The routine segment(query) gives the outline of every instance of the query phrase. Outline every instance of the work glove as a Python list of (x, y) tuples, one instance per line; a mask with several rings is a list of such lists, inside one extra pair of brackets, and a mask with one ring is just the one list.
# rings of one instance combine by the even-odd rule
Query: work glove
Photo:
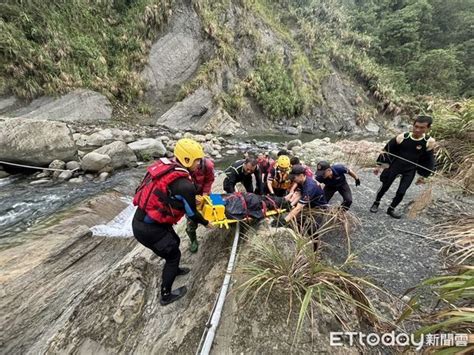
[(356, 186), (360, 186), (361, 182), (359, 178), (358, 178), (356, 179), (355, 180), (355, 184)]

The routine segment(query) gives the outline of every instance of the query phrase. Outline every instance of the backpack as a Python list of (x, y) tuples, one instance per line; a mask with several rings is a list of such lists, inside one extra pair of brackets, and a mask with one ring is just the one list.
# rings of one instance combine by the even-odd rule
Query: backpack
[(158, 223), (176, 224), (184, 215), (184, 209), (180, 209), (173, 207), (171, 203), (172, 199), (169, 192), (168, 188), (171, 183), (179, 178), (185, 177), (191, 181), (191, 177), (188, 170), (184, 168), (176, 162), (166, 158), (162, 158), (147, 168), (147, 172), (141, 183), (136, 190), (133, 200), (133, 204), (141, 209), (152, 219)]

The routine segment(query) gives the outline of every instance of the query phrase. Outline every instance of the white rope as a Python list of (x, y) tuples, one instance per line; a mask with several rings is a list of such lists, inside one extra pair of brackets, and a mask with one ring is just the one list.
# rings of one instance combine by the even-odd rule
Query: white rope
[(34, 166), (19, 164), (9, 162), (1, 161), (0, 160), (0, 164), (3, 164), (15, 166), (29, 168), (41, 170), (58, 171), (69, 171), (73, 172), (74, 171), (79, 170), (79, 168), (71, 169), (73, 170), (63, 169), (47, 168)]
[[(234, 238), (233, 245), (226, 272), (221, 289), (211, 314), (210, 321), (206, 324), (206, 328), (204, 332), (196, 354), (205, 355), (209, 355), (213, 344), (214, 339), (220, 319), (228, 289), (230, 283), (236, 257), (240, 231), (240, 223), (237, 223)], [(205, 333), (206, 335), (203, 345), (202, 340)]]

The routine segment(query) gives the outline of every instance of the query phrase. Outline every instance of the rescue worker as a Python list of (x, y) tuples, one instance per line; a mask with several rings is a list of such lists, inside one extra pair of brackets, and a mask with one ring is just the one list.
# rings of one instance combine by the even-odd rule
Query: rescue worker
[(360, 180), (357, 174), (352, 170), (341, 164), (335, 164), (331, 166), (327, 161), (320, 161), (317, 166), (316, 179), (319, 182), (324, 184), (324, 192), (325, 198), (328, 203), (337, 191), (343, 197), (343, 201), (340, 206), (345, 210), (349, 209), (352, 203), (352, 194), (351, 189), (346, 179), (345, 174), (350, 175), (355, 181), (355, 186), (360, 186)]
[(165, 259), (162, 275), (160, 304), (165, 305), (172, 303), (185, 295), (187, 291), (185, 285), (172, 291), (172, 286), (176, 276), (187, 274), (191, 270), (179, 266), (181, 255), (179, 247), (180, 239), (173, 227), (185, 214), (195, 222), (212, 228), (211, 224), (203, 218), (196, 208), (196, 189), (189, 173), (197, 169), (204, 155), (202, 146), (194, 140), (185, 138), (177, 141), (174, 151), (174, 159), (161, 158), (148, 168), (147, 172), (134, 197), (133, 203), (138, 207), (133, 219), (132, 226), (134, 235), (138, 242), (150, 249), (157, 255)]
[[(201, 158), (201, 161), (196, 170), (191, 171), (191, 176), (197, 191), (198, 199), (202, 199), (202, 197), (210, 194), (212, 185), (215, 179), (214, 162), (209, 158)], [(191, 253), (196, 253), (198, 250), (198, 243), (196, 231), (198, 227), (198, 223), (197, 223), (192, 219), (187, 217), (187, 223), (186, 232), (190, 239), (191, 243), (189, 249)]]
[(263, 184), (265, 190), (264, 193), (268, 192), (266, 189), (268, 175), (270, 168), (274, 163), (274, 160), (269, 157), (271, 156), (267, 153), (259, 153), (257, 157), (257, 163), (262, 175), (262, 186)]
[(314, 174), (310, 167), (304, 164), (302, 164), (299, 158), (294, 156), (294, 157), (291, 158), (290, 161), (291, 166), (297, 165), (301, 165), (305, 167), (305, 175), (308, 177), (314, 178)]
[(290, 158), (285, 155), (279, 156), (275, 165), (269, 172), (267, 182), (267, 189), (270, 194), (275, 195), (279, 197), (284, 197), (293, 184), (289, 177), (290, 166)]
[(300, 165), (294, 165), (290, 173), (290, 179), (299, 185), (301, 189), (301, 195), (300, 199), (297, 204), (289, 213), (283, 220), (287, 223), (296, 218), (305, 207), (315, 208), (316, 207), (322, 207), (328, 205), (324, 197), (324, 192), (318, 182), (311, 178), (307, 177), (305, 172), (306, 170), (304, 166)]
[[(296, 206), (296, 205), (299, 200), (301, 196), (301, 190), (298, 184), (294, 183), (293, 184), (288, 193), (285, 197), (286, 200), (289, 201), (292, 206)], [(290, 159), (290, 163), (292, 167), (296, 165), (301, 165), (305, 167), (305, 175), (309, 178), (313, 179), (314, 178), (314, 174), (310, 167), (307, 166), (301, 163), (300, 159), (297, 157), (293, 157)]]
[[(225, 170), (226, 178), (224, 179), (223, 186), (225, 192), (230, 193), (234, 193), (236, 184), (240, 182), (243, 184), (247, 192), (259, 194), (263, 194), (263, 185), (262, 181), (261, 172), (259, 168), (257, 162), (257, 158), (249, 157), (244, 160), (239, 160), (237, 161)], [(252, 178), (252, 174), (255, 178), (256, 185), (254, 189)]]
[[(325, 200), (323, 190), (317, 181), (311, 178), (306, 175), (306, 168), (302, 165), (296, 165), (291, 168), (290, 179), (299, 185), (301, 192), (300, 199), (295, 207), (283, 218), (277, 219), (275, 225), (276, 227), (285, 226), (291, 221), (296, 219), (305, 208), (324, 208), (328, 205)], [(316, 252), (319, 244), (318, 235), (318, 229), (321, 223), (322, 216), (316, 214), (316, 219), (311, 221), (308, 225), (308, 230), (304, 232), (309, 234), (313, 240), (313, 248)], [(304, 216), (302, 225), (307, 225), (308, 222)]]
[(427, 134), (432, 124), (432, 117), (428, 116), (417, 116), (414, 121), (412, 132), (403, 133), (391, 139), (384, 148), (384, 152), (380, 154), (377, 160), (378, 167), (374, 169), (374, 174), (377, 175), (381, 172), (380, 178), (382, 185), (378, 191), (374, 202), (370, 209), (371, 212), (376, 213), (383, 195), (387, 192), (397, 177), (401, 176), (400, 183), (396, 193), (386, 213), (395, 219), (400, 219), (402, 215), (395, 211), (415, 177), (417, 172), (420, 176), (416, 182), (417, 185), (425, 182), (425, 178), (429, 177), (435, 166), (435, 159), (433, 151), (435, 144), (435, 140)]

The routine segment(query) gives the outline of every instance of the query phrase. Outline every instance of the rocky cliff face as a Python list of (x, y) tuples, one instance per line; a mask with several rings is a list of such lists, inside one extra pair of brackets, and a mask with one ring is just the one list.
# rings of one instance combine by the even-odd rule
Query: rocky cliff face
[[(177, 2), (176, 9), (166, 32), (153, 46), (149, 64), (143, 74), (149, 84), (149, 101), (153, 107), (153, 116), (157, 118), (156, 124), (176, 129), (188, 129), (207, 132), (208, 128), (206, 122), (213, 119), (201, 112), (214, 112), (221, 103), (223, 97), (232, 97), (245, 83), (256, 69), (258, 56), (266, 52), (281, 52), (289, 69), (299, 55), (285, 37), (281, 35), (252, 10), (237, 3), (232, 3), (215, 16), (220, 16), (218, 21), (220, 28), (213, 28), (214, 23), (207, 22), (201, 18), (211, 12), (211, 8), (205, 8), (196, 0), (194, 8), (188, 1)], [(381, 125), (373, 119), (361, 125), (357, 118), (361, 103), (369, 101), (361, 87), (332, 67), (321, 84), (321, 101), (313, 107), (308, 114), (283, 120), (279, 128), (285, 130), (289, 127), (298, 134), (304, 131), (311, 133), (332, 132), (361, 133), (371, 135), (378, 134)], [(230, 114), (247, 131), (258, 130), (263, 131), (276, 128), (275, 124), (249, 96), (244, 95), (239, 109)], [(219, 52), (224, 45), (218, 32), (223, 32), (222, 37), (229, 36), (229, 51), (236, 51), (232, 60), (221, 59)], [(178, 88), (184, 84), (188, 86), (187, 97), (165, 112), (175, 100)], [(231, 125), (229, 132), (240, 133), (239, 128)], [(303, 72), (298, 80), (310, 81)], [(181, 51), (185, 55), (176, 55)], [(258, 42), (252, 37), (258, 37)]]
[[(151, 47), (147, 62), (141, 74), (146, 87), (142, 108), (138, 109), (133, 103), (127, 110), (135, 112), (133, 121), (165, 126), (172, 130), (187, 130), (205, 133), (234, 134), (257, 131), (279, 130), (290, 134), (327, 132), (331, 133), (377, 135), (385, 130), (387, 123), (377, 113), (363, 88), (330, 65), (315, 78), (314, 65), (306, 56), (305, 48), (289, 37), (291, 33), (282, 34), (269, 18), (262, 15), (257, 8), (242, 2), (216, 3), (214, 7), (204, 1), (190, 1), (178, 0), (175, 4), (167, 25)], [(10, 96), (0, 99), (0, 113), (8, 117), (19, 117), (77, 122), (85, 124), (105, 123), (122, 114), (122, 106), (93, 91), (79, 89), (57, 98), (43, 97), (26, 104)], [(304, 85), (299, 95), (304, 95), (311, 104), (304, 113), (293, 116), (284, 115), (271, 119), (252, 92), (256, 74), (262, 64), (262, 57), (271, 53), (281, 56), (284, 71), (293, 72), (293, 86)], [(112, 106), (117, 108), (113, 113)]]

